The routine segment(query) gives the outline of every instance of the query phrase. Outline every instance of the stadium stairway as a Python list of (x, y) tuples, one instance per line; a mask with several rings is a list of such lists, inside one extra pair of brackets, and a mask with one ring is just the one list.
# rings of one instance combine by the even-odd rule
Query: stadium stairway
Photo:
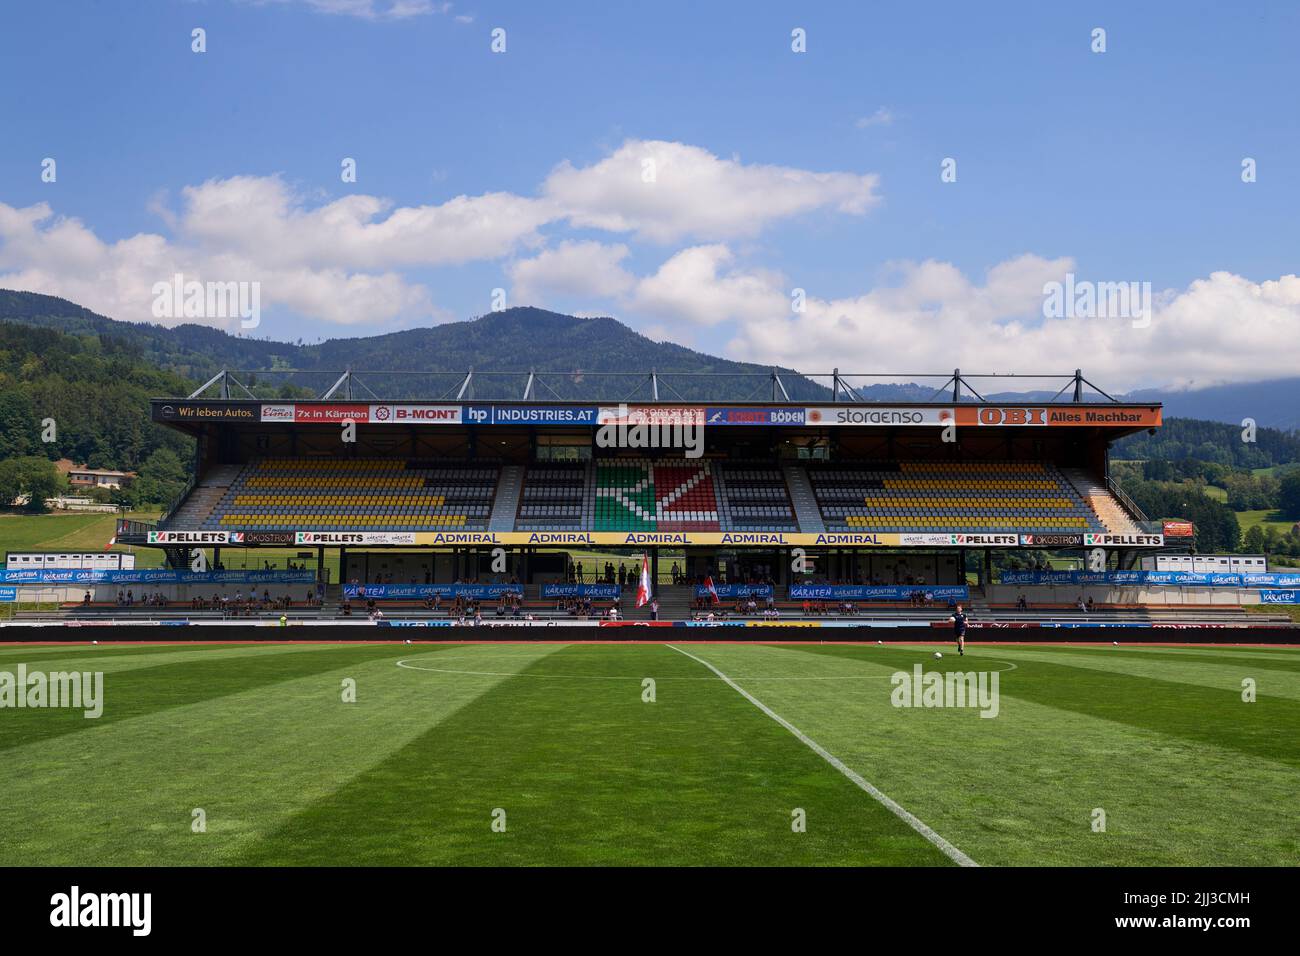
[(1075, 468), (1060, 469), (1063, 474), (1111, 534), (1139, 534), (1142, 530), (1104, 484), (1093, 479), (1083, 470)]
[(187, 529), (200, 528), (213, 512), (240, 473), (243, 466), (226, 464), (213, 467), (192, 490), (188, 496), (161, 527)]
[[(659, 585), (657, 596), (660, 606), (660, 620), (681, 620), (689, 618), (691, 603), (694, 598), (695, 586), (669, 585)], [(636, 613), (635, 604), (635, 589), (631, 594), (632, 612), (637, 614), (639, 620), (644, 612), (644, 618), (649, 619), (648, 607)]]
[(508, 532), (514, 529), (521, 494), (524, 481), (525, 467), (518, 465), (507, 465), (502, 467), (488, 524), (488, 531)]
[(784, 465), (783, 471), (800, 532), (809, 533), (824, 533), (825, 528), (818, 505), (806, 472), (802, 467), (795, 465)]

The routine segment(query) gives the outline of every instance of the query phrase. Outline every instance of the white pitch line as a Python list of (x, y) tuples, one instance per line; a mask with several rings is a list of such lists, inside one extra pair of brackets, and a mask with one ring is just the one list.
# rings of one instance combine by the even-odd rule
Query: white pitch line
[(980, 865), (922, 821), (845, 764), (838, 758), (740, 686), (724, 673), (712, 664), (671, 644), (666, 646), (705, 666), (764, 713), (791, 733), (799, 740), (860, 788), (888, 809), (958, 865), (966, 867), (976, 867)]

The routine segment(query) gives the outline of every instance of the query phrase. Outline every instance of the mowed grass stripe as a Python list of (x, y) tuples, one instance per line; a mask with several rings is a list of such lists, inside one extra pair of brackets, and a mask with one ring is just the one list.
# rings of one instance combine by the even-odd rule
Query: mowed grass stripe
[[(1258, 694), (1281, 697), (1300, 702), (1300, 673), (1268, 668), (1265, 662), (1256, 663), (1230, 657), (1220, 662), (1210, 662), (1199, 659), (1155, 659), (1117, 653), (1110, 655), (1077, 654), (1065, 649), (1040, 649), (1016, 648), (1009, 657), (1017, 661), (1039, 661), (1047, 663), (1068, 664), (1073, 667), (1164, 681), (1168, 683), (1187, 684), (1234, 692), (1240, 697), (1246, 677), (1254, 680)], [(974, 651), (970, 650), (970, 659), (976, 659)]]
[[(1162, 865), (1293, 865), (1300, 854), (1300, 825), (1289, 809), (1300, 786), (1300, 771), (1281, 763), (1244, 756), (1230, 748), (1199, 743), (1014, 696), (1050, 677), (989, 647), (989, 657), (933, 660), (929, 649), (865, 648), (861, 659), (822, 653), (808, 645), (773, 647), (718, 645), (709, 655), (729, 672), (757, 675), (858, 676), (858, 680), (766, 680), (740, 683), (983, 865)], [(975, 709), (893, 707), (890, 673), (909, 672), (919, 662), (925, 671), (999, 669), (1000, 710), (996, 718), (981, 718)], [(1106, 812), (1107, 831), (1093, 832), (1093, 810)], [(1188, 719), (1213, 719), (1189, 712)]]
[(1121, 645), (1117, 647), (1110, 645), (1105, 647), (1065, 646), (1048, 650), (1076, 653), (1106, 660), (1118, 654), (1129, 658), (1165, 662), (1192, 662), (1219, 665), (1235, 663), (1246, 664), (1254, 667), (1300, 674), (1300, 651), (1285, 654), (1267, 651), (1252, 652), (1248, 650), (1234, 649), (1216, 650), (1194, 649), (1182, 650), (1172, 649), (1159, 651), (1147, 648), (1132, 648)]
[[(969, 648), (965, 658), (950, 653), (936, 670), (980, 670), (981, 660), (1004, 659), (1018, 663), (1014, 686), (1004, 683), (1003, 692), (1061, 710), (1072, 710), (1097, 718), (1236, 751), (1242, 754), (1300, 767), (1300, 701), (1264, 696), (1254, 703), (1243, 703), (1240, 689), (1218, 689), (1109, 671), (1099, 671), (1072, 666), (1064, 649), (1058, 663), (1017, 658), (1013, 648)], [(891, 660), (918, 660), (914, 651), (910, 658), (901, 650), (828, 644), (803, 649), (809, 653), (872, 661)]]
[(192, 646), (145, 649), (140, 653), (101, 654), (98, 648), (84, 648), (80, 654), (67, 654), (54, 657), (33, 657), (23, 656), (0, 659), (0, 670), (14, 673), (19, 664), (26, 665), (27, 671), (40, 670), (46, 673), (73, 670), (111, 673), (189, 661), (210, 660), (259, 654), (292, 653), (307, 650), (320, 650), (322, 645), (300, 644), (257, 647), (231, 645), (217, 646)]
[[(251, 864), (586, 865), (873, 864), (950, 865), (940, 852), (720, 681), (701, 678), (699, 665), (659, 644), (621, 646), (571, 646), (524, 668), (519, 677), (503, 681), (336, 792), (303, 811), (238, 861)], [(436, 697), (483, 678), (402, 670), (405, 677)], [(644, 678), (655, 679), (656, 702), (642, 701)], [(793, 811), (806, 812), (806, 833), (792, 831)], [(493, 832), (493, 811), (505, 811), (505, 832)]]
[(105, 643), (94, 647), (89, 641), (55, 645), (10, 645), (0, 644), (0, 662), (11, 660), (56, 660), (61, 658), (88, 655), (112, 657), (170, 653), (196, 649), (223, 649), (242, 646), (247, 647), (252, 645), (235, 643), (217, 644), (200, 643), (190, 644), (121, 644)]
[[(31, 743), (6, 754), (5, 798), (0, 804), (0, 864), (117, 865), (221, 864), (237, 858), (309, 802), (324, 797), (503, 679), (477, 678), (431, 696), (429, 687), (393, 666), (399, 655), (421, 660), (437, 657), (439, 650), (393, 648), (391, 657), (338, 654), (335, 669), (313, 671), (290, 680), (252, 686), (226, 695), (147, 714), (91, 732)], [(492, 665), (507, 672), (552, 652), (556, 645), (536, 645), (512, 661)], [(198, 807), (206, 814), (206, 832), (192, 832), (193, 812)], [(343, 701), (343, 679), (355, 681), (356, 703)]]
[(395, 660), (401, 652), (400, 646), (390, 645), (364, 646), (342, 645), (290, 653), (259, 653), (253, 648), (235, 657), (218, 657), (169, 662), (125, 672), (104, 675), (104, 711), (98, 719), (86, 719), (81, 709), (0, 709), (0, 752), (36, 740), (45, 740), (65, 734), (97, 732), (114, 723), (247, 690), (334, 669), (351, 663), (377, 659)]

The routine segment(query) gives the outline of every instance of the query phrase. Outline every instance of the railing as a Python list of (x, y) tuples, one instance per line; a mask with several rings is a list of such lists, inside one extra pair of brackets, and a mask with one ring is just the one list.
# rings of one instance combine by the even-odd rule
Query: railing
[(133, 519), (122, 518), (117, 520), (115, 538), (120, 544), (143, 542), (147, 539), (147, 532), (157, 529), (156, 523), (146, 522)]
[(1107, 474), (1106, 479), (1107, 488), (1120, 503), (1134, 520), (1143, 525), (1150, 524), (1150, 519), (1143, 512), (1111, 477)]
[(175, 499), (169, 503), (167, 510), (156, 525), (161, 526), (170, 520), (197, 484), (197, 475), (191, 475), (183, 489)]

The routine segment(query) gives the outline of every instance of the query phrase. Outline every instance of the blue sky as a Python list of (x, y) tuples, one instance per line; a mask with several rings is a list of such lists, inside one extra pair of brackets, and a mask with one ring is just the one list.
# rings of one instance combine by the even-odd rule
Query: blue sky
[[(1294, 370), (1300, 331), (1300, 288), (1295, 284), (1300, 155), (1294, 98), (1300, 86), (1300, 8), (1292, 4), (1048, 4), (500, 3), (352, 0), (65, 2), (7, 4), (0, 42), (0, 285), (61, 294), (119, 319), (150, 319), (151, 283), (178, 270), (204, 280), (259, 280), (263, 312), (254, 334), (289, 339), (363, 334), (483, 314), (500, 287), (511, 305), (530, 303), (579, 314), (612, 314), (646, 333), (732, 357), (807, 367), (1022, 369), (1096, 364), (1120, 386), (1241, 380)], [(1150, 327), (1105, 316), (1055, 322), (1041, 314), (1042, 284), (1067, 272), (1098, 282), (1149, 281), (1157, 298)], [(672, 171), (645, 192), (633, 177), (646, 156)], [(797, 315), (788, 307), (791, 289), (804, 288), (810, 306)], [(467, 216), (483, 239), (456, 249)], [(356, 158), (357, 183), (339, 181), (342, 158)], [(207, 53), (191, 52), (192, 28), (207, 30)], [(957, 182), (940, 182), (940, 162), (956, 159)], [(1241, 182), (1242, 158), (1257, 161), (1257, 182)], [(807, 53), (791, 51), (793, 28), (807, 30)], [(57, 160), (57, 181), (41, 181), (43, 158)], [(491, 30), (506, 30), (506, 52), (491, 52)], [(1093, 28), (1106, 29), (1106, 52), (1090, 50)], [(363, 196), (371, 207), (332, 207)], [(333, 208), (349, 222), (335, 235)]]

